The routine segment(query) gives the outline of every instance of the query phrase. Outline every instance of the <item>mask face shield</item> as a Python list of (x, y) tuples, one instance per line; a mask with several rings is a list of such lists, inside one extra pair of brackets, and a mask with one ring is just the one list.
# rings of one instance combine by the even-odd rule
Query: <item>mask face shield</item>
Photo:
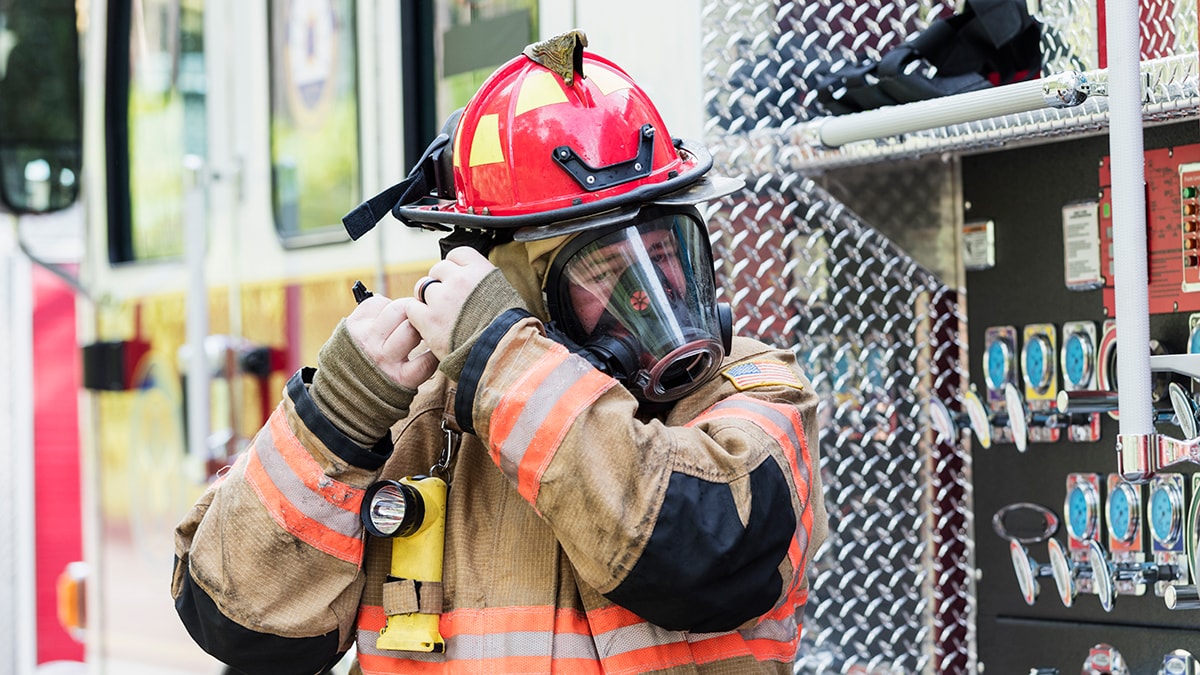
[(582, 233), (566, 245), (553, 262), (547, 281), (547, 304), (552, 318), (574, 342), (586, 349), (598, 350), (622, 372), (612, 372), (641, 399), (657, 402), (677, 400), (714, 376), (724, 355), (722, 321), (717, 308), (712, 256), (707, 233), (694, 208), (649, 209), (622, 227)]

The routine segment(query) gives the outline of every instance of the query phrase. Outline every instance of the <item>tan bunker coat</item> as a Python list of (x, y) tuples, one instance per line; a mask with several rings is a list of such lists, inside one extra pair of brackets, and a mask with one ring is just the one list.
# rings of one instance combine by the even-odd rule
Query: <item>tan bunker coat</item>
[[(816, 395), (788, 352), (737, 337), (719, 375), (657, 417), (639, 418), (636, 399), (617, 382), (545, 336), (540, 320), (516, 309), (500, 316), (479, 336), (453, 392), (442, 373), (422, 385), (405, 416), (374, 449), (353, 443), (324, 418), (307, 391), (312, 371), (301, 371), (288, 382), (284, 399), (246, 452), (202, 497), (178, 528), (173, 594), (187, 629), (203, 648), (244, 673), (318, 673), (354, 644), (363, 673), (791, 673), (807, 592), (805, 569), (825, 533), (816, 451)], [(429, 473), (444, 446), (447, 400), (466, 432), (449, 468), (443, 584), (415, 598), (388, 582), (391, 541), (366, 535), (358, 518), (364, 490), (375, 481)], [(401, 607), (439, 614), (445, 653), (392, 652), (375, 644), (386, 613)]]

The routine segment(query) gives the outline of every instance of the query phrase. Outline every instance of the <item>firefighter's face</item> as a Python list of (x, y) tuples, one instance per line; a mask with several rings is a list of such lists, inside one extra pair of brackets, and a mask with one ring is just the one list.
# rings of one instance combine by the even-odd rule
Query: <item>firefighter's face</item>
[[(671, 230), (656, 230), (640, 234), (640, 242), (633, 240), (608, 245), (590, 253), (569, 279), (569, 290), (571, 301), (580, 322), (587, 333), (592, 333), (614, 298), (614, 290), (626, 277), (627, 269), (636, 262), (652, 266), (656, 277), (669, 297), (681, 297), (685, 289), (685, 274), (680, 264), (678, 244)], [(630, 302), (637, 302), (635, 293)]]

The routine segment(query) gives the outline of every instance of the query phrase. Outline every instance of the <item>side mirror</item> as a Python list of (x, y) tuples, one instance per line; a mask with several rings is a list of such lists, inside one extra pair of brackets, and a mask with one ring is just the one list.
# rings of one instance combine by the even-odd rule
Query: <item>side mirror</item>
[(0, 4), (0, 199), (9, 210), (19, 213), (46, 213), (68, 207), (77, 200), (82, 159), (82, 134), (79, 44), (74, 0), (39, 0)]

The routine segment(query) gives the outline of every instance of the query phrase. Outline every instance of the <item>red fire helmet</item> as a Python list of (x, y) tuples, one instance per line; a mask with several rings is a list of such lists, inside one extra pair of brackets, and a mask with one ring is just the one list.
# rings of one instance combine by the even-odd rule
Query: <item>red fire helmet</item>
[(400, 198), (392, 213), (406, 223), (427, 227), (454, 226), (492, 230), (543, 226), (656, 203), (690, 204), (721, 196), (742, 187), (741, 180), (703, 177), (712, 165), (712, 158), (704, 148), (672, 137), (652, 101), (624, 70), (607, 59), (585, 50), (586, 38), (581, 31), (572, 31), (530, 46), (491, 75), (464, 108), (459, 118), (448, 123), (439, 148), (428, 151), (423, 161), (437, 180), (425, 180), (432, 194), (450, 201), (436, 205), (417, 205)]

